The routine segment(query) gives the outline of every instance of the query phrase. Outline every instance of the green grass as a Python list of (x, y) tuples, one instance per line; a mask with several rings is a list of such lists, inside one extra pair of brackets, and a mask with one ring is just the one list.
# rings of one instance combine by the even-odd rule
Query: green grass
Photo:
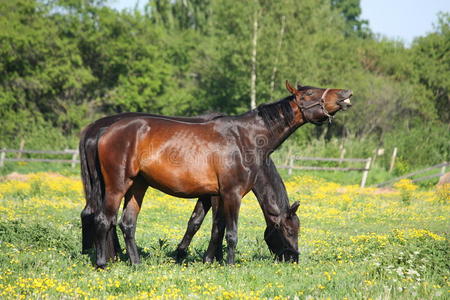
[(71, 167), (69, 163), (58, 163), (36, 162), (5, 162), (3, 167), (0, 168), (0, 176), (5, 176), (9, 174), (14, 172), (22, 174), (25, 174), (39, 172), (52, 172), (61, 174), (67, 176), (80, 176), (80, 165), (76, 164), (74, 168)]
[(449, 297), (449, 257), (450, 249), (448, 237), (450, 207), (447, 201), (439, 200), (433, 190), (416, 190), (409, 205), (404, 204), (399, 193), (378, 194), (375, 190), (361, 190), (307, 177), (296, 177), (286, 183), (291, 201), (301, 200), (299, 212), (301, 227), (299, 244), (301, 255), (299, 264), (275, 263), (263, 240), (264, 221), (254, 196), (248, 196), (243, 200), (239, 225), (239, 239), (236, 265), (204, 264), (200, 260), (207, 247), (211, 221), (209, 216), (195, 237), (185, 264), (179, 265), (174, 262), (172, 253), (182, 236), (195, 201), (178, 199), (150, 190), (146, 196), (138, 222), (137, 241), (142, 258), (142, 265), (130, 267), (125, 254), (103, 271), (95, 270), (92, 264), (95, 255), (81, 255), (79, 214), (84, 202), (79, 183), (73, 179), (54, 177), (42, 173), (26, 182), (0, 183), (0, 297), (14, 299), (22, 297), (35, 298), (134, 297), (139, 298), (160, 297), (173, 298), (270, 298), (283, 297), (348, 299), (443, 299)]

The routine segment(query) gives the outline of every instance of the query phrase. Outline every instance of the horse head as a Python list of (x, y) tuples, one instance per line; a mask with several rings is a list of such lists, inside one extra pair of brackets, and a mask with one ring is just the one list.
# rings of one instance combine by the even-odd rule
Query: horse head
[(298, 236), (300, 223), (296, 212), (299, 206), (299, 202), (296, 201), (288, 208), (286, 212), (280, 213), (271, 217), (264, 234), (264, 238), (271, 252), (276, 255), (277, 259), (280, 261), (285, 261), (298, 262), (299, 255), (298, 246)]
[(328, 120), (331, 122), (331, 118), (340, 110), (345, 110), (352, 106), (350, 99), (352, 95), (352, 90), (339, 89), (319, 88), (308, 86), (304, 86), (298, 85), (296, 89), (290, 85), (288, 81), (286, 81), (286, 89), (295, 97), (294, 101), (299, 107), (305, 121), (310, 122), (314, 124), (319, 125)]

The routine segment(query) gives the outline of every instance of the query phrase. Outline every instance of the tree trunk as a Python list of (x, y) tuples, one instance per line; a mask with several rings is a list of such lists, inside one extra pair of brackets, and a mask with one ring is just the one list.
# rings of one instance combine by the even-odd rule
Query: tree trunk
[(256, 62), (257, 46), (258, 24), (258, 10), (256, 9), (255, 8), (253, 27), (252, 51), (251, 60), (252, 64), (251, 79), (251, 88), (250, 95), (251, 101), (250, 105), (251, 109), (257, 108), (256, 107)]
[(283, 38), (285, 29), (285, 17), (283, 14), (281, 21), (281, 26), (280, 33), (277, 50), (275, 55), (275, 59), (272, 73), (270, 87), (270, 97), (272, 100), (273, 96), (274, 86), (277, 69), (278, 60), (281, 49), (282, 43)]

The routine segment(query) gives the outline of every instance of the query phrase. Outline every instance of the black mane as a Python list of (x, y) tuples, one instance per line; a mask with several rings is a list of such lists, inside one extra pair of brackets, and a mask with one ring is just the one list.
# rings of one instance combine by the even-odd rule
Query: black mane
[(273, 161), (271, 160), (267, 161), (267, 163), (271, 165), (269, 169), (269, 175), (272, 181), (272, 187), (274, 191), (275, 195), (275, 199), (274, 199), (278, 207), (282, 213), (286, 213), (290, 207), (289, 200), (285, 185), (284, 184), (282, 179), (277, 170)]
[(266, 126), (273, 132), (280, 133), (286, 126), (290, 126), (294, 118), (294, 113), (291, 107), (290, 100), (295, 96), (291, 95), (278, 101), (273, 103), (265, 104), (258, 106), (257, 110), (259, 115), (263, 120)]

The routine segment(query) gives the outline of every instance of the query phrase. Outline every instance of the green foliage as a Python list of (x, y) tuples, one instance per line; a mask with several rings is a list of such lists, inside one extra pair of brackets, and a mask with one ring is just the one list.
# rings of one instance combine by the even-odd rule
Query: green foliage
[(438, 22), (435, 29), (435, 32), (431, 33), (424, 37), (418, 38), (413, 45), (413, 52), (415, 67), (419, 72), (417, 72), (418, 80), (428, 88), (432, 94), (431, 98), (435, 103), (435, 107), (439, 117), (443, 122), (450, 122), (450, 79), (449, 75), (450, 65), (450, 13), (443, 13), (439, 15)]
[(413, 127), (391, 132), (385, 136), (384, 143), (387, 149), (392, 149), (397, 146), (400, 150), (398, 155), (400, 159), (400, 163), (396, 167), (405, 169), (400, 174), (406, 171), (414, 169), (419, 163), (428, 166), (446, 161), (448, 161), (450, 157), (450, 143), (449, 139), (443, 137), (448, 137), (449, 128), (448, 126), (438, 122), (431, 122), (427, 123), (416, 121)]
[(361, 20), (360, 17), (361, 13), (362, 13), (360, 5), (360, 0), (331, 0), (332, 6), (338, 9), (345, 18), (347, 25), (347, 33), (352, 34), (350, 33), (355, 33), (363, 37), (367, 36), (369, 33), (368, 27), (367, 29), (368, 21), (366, 20)]
[[(356, 153), (371, 152), (370, 146), (399, 147), (401, 158), (409, 168), (448, 160), (448, 145), (445, 141), (445, 131), (450, 120), (449, 111), (450, 66), (449, 51), (449, 14), (440, 14), (434, 32), (415, 40), (410, 49), (398, 42), (373, 37), (361, 13), (359, 0), (246, 1), (204, 0), (151, 0), (143, 12), (136, 10), (118, 12), (106, 6), (103, 0), (76, 1), (70, 0), (47, 1), (20, 0), (2, 2), (0, 9), (0, 131), (0, 147), (17, 147), (21, 139), (25, 139), (27, 148), (44, 149), (75, 148), (79, 131), (90, 122), (106, 114), (128, 111), (143, 111), (172, 115), (192, 115), (214, 111), (235, 114), (247, 111), (250, 105), (250, 80), (252, 69), (252, 44), (255, 20), (257, 24), (256, 68), (256, 93), (257, 105), (287, 96), (284, 86), (285, 79), (309, 85), (352, 88), (354, 106), (349, 112), (338, 115), (332, 127), (304, 127), (291, 139), (293, 144), (303, 147), (317, 139), (326, 138), (318, 147), (335, 147), (327, 142), (334, 137), (359, 140), (370, 141), (366, 148)], [(418, 147), (416, 141), (425, 137), (429, 142)]]

